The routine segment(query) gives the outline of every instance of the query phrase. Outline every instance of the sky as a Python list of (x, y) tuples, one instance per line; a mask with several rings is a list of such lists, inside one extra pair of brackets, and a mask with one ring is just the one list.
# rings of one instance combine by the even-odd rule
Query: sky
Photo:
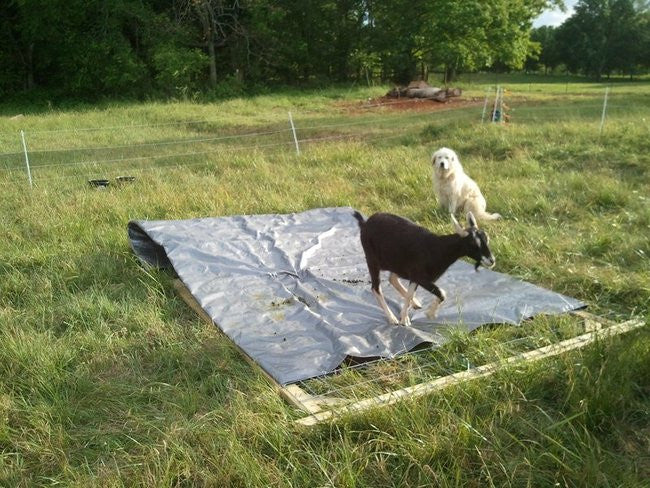
[(558, 9), (548, 10), (541, 14), (538, 18), (534, 20), (533, 25), (535, 27), (539, 27), (543, 25), (559, 26), (561, 24), (569, 17), (573, 14), (573, 8), (577, 2), (577, 0), (565, 0), (564, 2), (567, 8), (566, 12), (562, 12)]

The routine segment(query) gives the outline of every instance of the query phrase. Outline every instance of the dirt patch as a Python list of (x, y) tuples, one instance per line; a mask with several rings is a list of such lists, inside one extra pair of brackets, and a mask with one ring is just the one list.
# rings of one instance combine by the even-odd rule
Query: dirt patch
[(364, 101), (341, 103), (337, 105), (351, 113), (360, 113), (379, 109), (399, 112), (402, 111), (429, 111), (458, 109), (473, 106), (479, 106), (485, 101), (475, 98), (451, 98), (444, 102), (439, 102), (431, 99), (405, 98), (398, 99), (386, 96), (375, 98), (370, 98)]
[(413, 112), (432, 112), (436, 110), (447, 110), (459, 108), (478, 106), (483, 103), (483, 99), (473, 98), (451, 98), (444, 102), (438, 102), (424, 98), (393, 98), (385, 97), (371, 98), (363, 101), (355, 102), (347, 102), (338, 104), (338, 106), (352, 113), (359, 113), (378, 109), (396, 112), (412, 111)]

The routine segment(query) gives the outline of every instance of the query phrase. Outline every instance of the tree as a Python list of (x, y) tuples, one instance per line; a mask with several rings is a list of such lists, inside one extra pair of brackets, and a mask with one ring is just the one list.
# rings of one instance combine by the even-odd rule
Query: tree
[(471, 70), (492, 66), (496, 64), (515, 69), (521, 69), (527, 56), (539, 46), (535, 43), (531, 43), (530, 34), (533, 19), (551, 5), (563, 6), (562, 0), (466, 0), (462, 2), (451, 0), (438, 0), (429, 4), (426, 31), (429, 47), (429, 59), (432, 65), (442, 64), (445, 68), (445, 81), (452, 79), (458, 70)]
[(539, 47), (539, 52), (535, 54), (529, 55), (525, 65), (526, 69), (533, 70), (538, 69), (540, 63), (543, 66), (545, 74), (550, 70), (554, 70), (561, 62), (557, 47), (557, 29), (552, 26), (541, 26), (532, 30), (530, 38), (532, 42), (537, 43)]
[(640, 33), (639, 38), (639, 45), (637, 60), (638, 65), (647, 69), (650, 68), (650, 9), (647, 9), (639, 13), (638, 29)]
[(200, 44), (207, 49), (209, 62), (209, 80), (212, 87), (217, 85), (217, 60), (216, 49), (225, 47), (232, 37), (246, 35), (240, 21), (241, 8), (238, 0), (183, 0), (178, 6), (181, 19), (188, 19), (196, 21), (200, 27)]
[(580, 0), (576, 6), (574, 14), (562, 24), (558, 30), (558, 43), (562, 58), (568, 66), (574, 70), (579, 70), (598, 79), (615, 70), (631, 72), (635, 63), (642, 55), (642, 31), (640, 19), (633, 0)]
[[(102, 0), (52, 0), (45, 2), (34, 0), (10, 0), (0, 4), (0, 72), (14, 72), (11, 83), (5, 82), (5, 89), (14, 90), (40, 88), (55, 90), (74, 95), (129, 93), (146, 88), (148, 77), (147, 62), (150, 57), (149, 47), (164, 35), (164, 30), (154, 29), (153, 25), (158, 18), (151, 5), (135, 0), (116, 0), (109, 3)], [(7, 79), (0, 76), (0, 88)], [(16, 79), (22, 80), (18, 86)]]

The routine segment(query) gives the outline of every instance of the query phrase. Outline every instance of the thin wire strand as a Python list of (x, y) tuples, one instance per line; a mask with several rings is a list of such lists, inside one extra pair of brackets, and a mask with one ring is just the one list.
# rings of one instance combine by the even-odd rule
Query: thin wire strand
[[(412, 114), (397, 116), (392, 119), (386, 119), (390, 122), (400, 122), (404, 120), (418, 117), (425, 117), (430, 115), (445, 114), (451, 113), (454, 115), (458, 115), (458, 118), (462, 118), (468, 116), (475, 116), (474, 112), (464, 111), (458, 111), (444, 110), (446, 111), (438, 110), (440, 111), (424, 112), (417, 112)], [(353, 126), (368, 124), (375, 122), (376, 123), (378, 119), (369, 119), (352, 123), (326, 124), (315, 126), (306, 126), (308, 127), (297, 126), (296, 130), (300, 131), (309, 130), (338, 127)], [(446, 117), (445, 120), (446, 120), (454, 117)]]
[[(136, 124), (115, 126), (99, 127), (89, 127), (62, 129), (29, 130), (29, 134), (42, 134), (49, 133), (72, 132), (103, 131), (139, 128), (150, 128), (180, 125), (189, 125), (223, 121), (218, 118), (207, 118), (205, 119), (200, 119), (162, 123), (152, 124)], [(301, 109), (301, 113), (316, 114), (324, 113), (323, 111), (315, 110), (307, 110)], [(380, 103), (374, 106), (381, 106), (396, 103), (404, 103), (404, 100), (401, 101)], [(0, 132), (0, 134), (12, 134), (19, 133), (19, 128), (15, 131), (6, 131)], [(343, 110), (350, 108), (347, 106), (337, 107)], [(410, 100), (425, 100), (423, 99), (407, 99)], [(360, 108), (362, 107), (352, 106), (354, 108)], [(289, 106), (286, 110), (290, 110)]]
[[(145, 168), (126, 168), (123, 170), (134, 171), (144, 171), (162, 169), (160, 170), (175, 169), (180, 169), (186, 166), (194, 166), (203, 164), (208, 165), (212, 163), (208, 161), (202, 161), (195, 163), (172, 164), (159, 166), (153, 166)], [(353, 134), (351, 135), (344, 135), (307, 139), (300, 142), (317, 142), (336, 139), (350, 139), (359, 135)], [(293, 145), (293, 141), (282, 143), (260, 146), (244, 146), (236, 148), (225, 148), (223, 152), (230, 150), (235, 150), (251, 148), (268, 147), (278, 147), (284, 145)], [(93, 175), (87, 173), (83, 174), (77, 173), (78, 174), (60, 176), (48, 177), (47, 180), (58, 180), (83, 177), (92, 177)], [(372, 142), (378, 140), (389, 140), (404, 136), (403, 133), (391, 136), (379, 136), (375, 138), (371, 138), (361, 139), (365, 142)], [(10, 172), (22, 172), (23, 170), (19, 169), (7, 170)], [(98, 166), (97, 162), (90, 162), (86, 165), (93, 165)], [(164, 156), (159, 158), (175, 157), (175, 154), (170, 156)], [(198, 154), (204, 154), (201, 152), (195, 153), (187, 153), (191, 155)], [(46, 167), (46, 165), (35, 166), (41, 168)], [(65, 166), (63, 164), (52, 166)], [(151, 159), (150, 157), (142, 159)]]
[[(173, 145), (187, 143), (210, 142), (222, 140), (227, 140), (274, 134), (291, 131), (291, 128), (278, 130), (252, 133), (248, 133), (210, 138), (192, 139), (186, 139), (171, 141), (164, 141), (152, 143), (142, 143), (108, 146), (93, 146), (77, 148), (46, 149), (34, 150), (29, 150), (29, 154), (38, 153), (79, 152), (84, 151), (115, 149), (144, 147)], [(23, 153), (16, 152), (0, 154), (0, 156), (7, 155), (19, 155)]]
[[(48, 168), (57, 167), (76, 166), (106, 163), (118, 163), (128, 161), (137, 161), (163, 159), (173, 157), (183, 157), (216, 153), (224, 150), (234, 150), (249, 149), (278, 146), (293, 144), (293, 141), (286, 141), (286, 142), (228, 147), (209, 150), (183, 153), (177, 153), (162, 155), (155, 155), (99, 160), (76, 161), (65, 163), (39, 164), (32, 164), (31, 168)], [(350, 138), (357, 136), (363, 137), (363, 134), (343, 134), (330, 136), (300, 139), (299, 143), (310, 143), (310, 142)], [(0, 168), (0, 171), (16, 171), (18, 169)], [(338, 126), (349, 125), (357, 125), (355, 124), (338, 124)], [(392, 120), (389, 122), (400, 122), (401, 120)], [(463, 116), (472, 115), (464, 112)], [(331, 126), (318, 126), (321, 127), (333, 127)], [(386, 139), (392, 138), (387, 136)]]
[[(30, 154), (41, 153), (79, 152), (87, 151), (147, 147), (154, 147), (187, 143), (209, 142), (275, 134), (291, 131), (290, 128), (269, 131), (265, 131), (207, 138), (193, 139), (184, 139), (172, 141), (166, 141), (151, 143), (128, 144), (109, 146), (91, 146), (76, 148), (43, 149), (29, 150)], [(585, 116), (579, 112), (584, 109), (600, 109), (602, 104), (582, 105), (571, 107), (576, 110), (567, 110), (566, 106), (534, 106), (517, 105), (510, 108), (510, 112), (519, 115), (524, 115), (528, 112), (560, 110), (569, 113), (573, 112)], [(474, 113), (467, 110), (475, 107), (472, 106), (458, 108), (454, 107), (426, 112), (419, 112), (394, 117), (391, 121), (397, 121), (415, 117), (439, 114), (458, 114), (460, 118)], [(296, 127), (297, 130), (314, 130), (325, 128), (341, 127), (362, 125), (377, 122), (376, 118), (361, 121)], [(0, 153), (0, 156), (21, 156), (21, 151)], [(79, 129), (61, 130), (59, 132), (78, 130), (99, 130), (99, 128), (83, 128)], [(142, 127), (140, 124), (130, 126), (121, 126), (116, 128), (127, 128)], [(147, 127), (154, 127), (181, 123), (147, 125)], [(609, 104), (610, 109), (620, 108), (620, 106)], [(30, 131), (30, 134), (40, 133), (49, 131)], [(387, 105), (394, 102), (388, 102), (383, 105)], [(106, 129), (113, 129), (117, 127), (110, 127)], [(197, 123), (202, 121), (193, 121)]]
[[(171, 145), (184, 143), (207, 142), (222, 140), (226, 140), (282, 133), (292, 131), (291, 127), (290, 128), (267, 131), (223, 136), (211, 138), (191, 139), (150, 143), (131, 144), (108, 146), (92, 146), (76, 148), (46, 149), (30, 150), (29, 154), (38, 153), (48, 153), (75, 152), (99, 150), (118, 149), (136, 147), (145, 147)], [(468, 115), (471, 113), (461, 109), (446, 109), (427, 112), (420, 112), (412, 114), (397, 116), (384, 119), (389, 122), (399, 121), (417, 116), (437, 114), (457, 113), (461, 117)], [(378, 118), (372, 118), (361, 121), (307, 126), (297, 126), (296, 130), (300, 131), (326, 128), (352, 126), (374, 123), (378, 122)], [(0, 153), (0, 156), (18, 156), (22, 155), (22, 151), (16, 151), (12, 152)]]
[[(221, 121), (223, 119), (215, 118), (208, 118), (204, 119), (199, 119), (161, 123), (151, 124), (136, 124), (115, 126), (99, 127), (89, 127), (62, 129), (29, 130), (29, 134), (38, 134), (70, 132), (106, 131), (139, 128), (150, 128), (180, 125), (190, 125), (215, 122)], [(367, 105), (358, 105), (335, 107), (344, 110), (351, 108), (357, 109), (362, 108), (372, 108), (401, 103), (412, 100), (414, 104), (419, 102), (422, 103), (425, 99), (406, 98), (393, 101)], [(514, 91), (509, 89), (509, 98), (520, 96), (528, 96), (530, 92), (524, 91)], [(301, 109), (301, 113), (316, 114), (322, 114), (323, 110), (309, 110)], [(14, 131), (2, 131), (0, 134), (15, 134), (19, 133), (19, 128)], [(549, 96), (564, 96), (565, 93), (549, 93)], [(594, 94), (593, 98), (597, 99), (599, 95)], [(573, 92), (572, 94), (578, 93), (583, 94), (582, 92)], [(291, 108), (287, 106), (287, 111)]]
[(72, 128), (68, 129), (31, 130), (29, 134), (59, 133), (62, 132), (79, 132), (92, 131), (115, 130), (139, 128), (160, 127), (178, 125), (190, 125), (213, 122), (223, 120), (221, 119), (197, 119), (195, 120), (182, 121), (153, 124), (137, 124), (117, 126), (99, 127)]
[(254, 145), (239, 146), (214, 149), (205, 151), (201, 151), (182, 153), (175, 153), (164, 155), (158, 155), (142, 156), (127, 158), (120, 158), (104, 160), (96, 160), (78, 161), (67, 163), (36, 165), (30, 166), (33, 168), (58, 167), (65, 166), (86, 165), (93, 164), (97, 165), (103, 163), (117, 163), (127, 161), (133, 161), (152, 160), (200, 155), (211, 154), (226, 150), (236, 150), (262, 148), (293, 144), (293, 141), (289, 141), (285, 142)]

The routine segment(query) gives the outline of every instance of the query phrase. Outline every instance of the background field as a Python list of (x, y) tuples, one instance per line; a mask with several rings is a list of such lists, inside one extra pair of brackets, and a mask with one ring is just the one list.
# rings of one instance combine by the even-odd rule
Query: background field
[[(464, 103), (399, 107), (377, 104), (387, 87), (342, 87), (316, 91), (290, 91), (210, 104), (183, 102), (55, 107), (0, 107), (0, 140), (0, 485), (201, 486), (551, 486), (650, 486), (650, 345), (648, 328), (539, 364), (513, 368), (491, 378), (309, 431), (297, 431), (289, 422), (298, 416), (210, 325), (203, 324), (175, 294), (169, 273), (142, 270), (128, 247), (125, 224), (131, 219), (169, 219), (238, 214), (299, 211), (314, 207), (348, 205), (367, 213), (382, 210), (404, 215), (438, 232), (451, 231), (447, 216), (437, 206), (430, 185), (429, 154), (442, 144), (454, 148), (487, 197), (490, 208), (506, 218), (486, 226), (499, 270), (586, 301), (592, 312), (617, 319), (640, 315), (647, 323), (650, 294), (650, 84), (617, 82), (610, 87), (606, 122), (599, 133), (605, 85), (493, 76), (464, 80)], [(562, 323), (550, 321), (529, 323), (517, 332), (499, 328), (457, 337), (439, 355), (448, 364), (489, 348), (493, 337), (537, 333)], [(485, 95), (496, 81), (506, 87), (511, 119), (508, 124), (480, 124)], [(86, 179), (136, 175), (134, 183), (93, 190)], [(34, 186), (29, 190), (19, 132), (25, 130)], [(286, 112), (292, 111), (302, 154), (297, 156)]]

